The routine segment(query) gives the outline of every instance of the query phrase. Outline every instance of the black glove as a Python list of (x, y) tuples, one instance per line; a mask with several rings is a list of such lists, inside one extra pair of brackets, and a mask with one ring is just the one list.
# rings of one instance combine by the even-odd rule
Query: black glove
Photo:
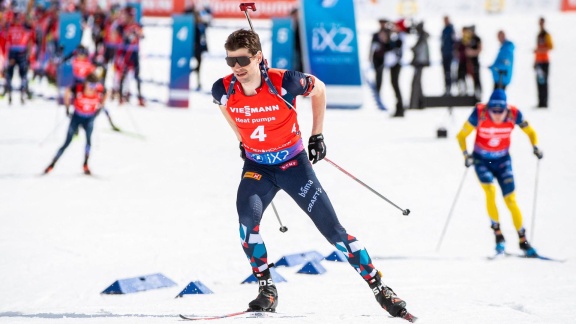
[(241, 156), (242, 160), (246, 160), (246, 152), (243, 146), (243, 143), (241, 142), (239, 144), (239, 148), (241, 153), (240, 154), (240, 158)]
[(538, 159), (542, 159), (543, 157), (543, 152), (536, 146), (534, 146), (533, 149), (533, 153)]
[(465, 167), (467, 167), (467, 168), (473, 165), (474, 163), (474, 159), (472, 155), (468, 154), (468, 152), (464, 152), (465, 163)]
[(66, 105), (65, 110), (66, 116), (70, 117), (70, 113), (68, 105), (67, 107)]
[(308, 150), (309, 156), (309, 160), (314, 164), (319, 161), (323, 159), (326, 155), (326, 147), (324, 143), (324, 138), (322, 134), (318, 134), (316, 135), (312, 135), (309, 139)]

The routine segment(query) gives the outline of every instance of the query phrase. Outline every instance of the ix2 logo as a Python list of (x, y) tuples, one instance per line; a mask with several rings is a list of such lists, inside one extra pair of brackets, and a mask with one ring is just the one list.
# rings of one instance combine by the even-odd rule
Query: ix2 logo
[(322, 52), (328, 50), (335, 52), (348, 53), (353, 52), (354, 48), (350, 45), (354, 39), (354, 34), (352, 29), (343, 26), (333, 25), (328, 30), (325, 25), (321, 25), (314, 28), (312, 38), (312, 50), (315, 51)]

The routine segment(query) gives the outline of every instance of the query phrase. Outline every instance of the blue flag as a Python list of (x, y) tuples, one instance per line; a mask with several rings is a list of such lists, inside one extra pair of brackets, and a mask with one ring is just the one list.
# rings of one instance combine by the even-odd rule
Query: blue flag
[[(72, 12), (68, 13), (62, 12), (59, 15), (59, 32), (60, 36), (59, 43), (59, 48), (62, 49), (61, 54), (61, 58), (69, 57), (81, 42), (82, 37), (81, 20), (81, 14), (78, 12)], [(57, 86), (59, 90), (58, 100), (60, 104), (63, 102), (63, 97), (64, 89), (71, 86), (73, 82), (73, 74), (71, 62), (69, 59), (68, 61), (64, 62), (58, 66), (57, 77)]]
[(294, 31), (292, 25), (292, 18), (272, 18), (272, 54), (271, 67), (276, 68), (291, 70), (294, 68), (293, 61), (294, 57)]
[(194, 25), (194, 17), (191, 15), (173, 15), (173, 29), (171, 62), (168, 107), (189, 107), (190, 72), (190, 61), (193, 53)]

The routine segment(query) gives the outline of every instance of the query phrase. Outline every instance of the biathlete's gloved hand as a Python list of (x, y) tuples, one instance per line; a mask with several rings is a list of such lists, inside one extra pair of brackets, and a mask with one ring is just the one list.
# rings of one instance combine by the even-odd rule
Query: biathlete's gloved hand
[(240, 154), (240, 158), (241, 156), (242, 160), (246, 160), (246, 152), (243, 146), (243, 143), (241, 142), (239, 144), (239, 148), (241, 153)]
[(474, 164), (474, 157), (467, 152), (464, 152), (465, 164), (466, 169)]
[(322, 134), (318, 134), (316, 135), (312, 135), (309, 139), (308, 150), (309, 156), (309, 160), (314, 164), (319, 161), (323, 159), (326, 155), (326, 147), (324, 142), (324, 138)]
[(543, 157), (543, 152), (536, 146), (534, 146), (533, 149), (533, 153), (538, 159), (542, 159)]
[(66, 116), (70, 117), (70, 113), (69, 108), (67, 105), (65, 108)]

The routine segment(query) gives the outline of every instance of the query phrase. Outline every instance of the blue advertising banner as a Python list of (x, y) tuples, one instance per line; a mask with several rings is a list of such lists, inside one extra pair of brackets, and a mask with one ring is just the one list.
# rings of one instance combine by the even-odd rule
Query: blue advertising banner
[[(59, 43), (59, 48), (62, 49), (61, 54), (61, 58), (69, 57), (81, 42), (82, 37), (81, 20), (81, 14), (78, 12), (72, 12), (68, 13), (62, 12), (59, 15), (59, 32), (60, 36)], [(62, 102), (64, 88), (71, 86), (73, 81), (73, 76), (71, 62), (72, 61), (68, 60), (59, 65), (57, 75), (57, 84), (59, 91), (59, 102)]]
[(170, 75), (168, 107), (189, 107), (190, 71), (190, 61), (193, 53), (194, 25), (194, 19), (192, 15), (173, 15), (173, 30)]
[(305, 69), (320, 79), (327, 85), (327, 108), (359, 108), (363, 102), (363, 96), (358, 47), (353, 0), (300, 0), (300, 7), (303, 12), (300, 18), (300, 23), (305, 33), (305, 40), (302, 47)]
[(294, 31), (291, 18), (272, 18), (272, 52), (271, 67), (276, 68), (291, 70), (293, 69), (294, 49)]

